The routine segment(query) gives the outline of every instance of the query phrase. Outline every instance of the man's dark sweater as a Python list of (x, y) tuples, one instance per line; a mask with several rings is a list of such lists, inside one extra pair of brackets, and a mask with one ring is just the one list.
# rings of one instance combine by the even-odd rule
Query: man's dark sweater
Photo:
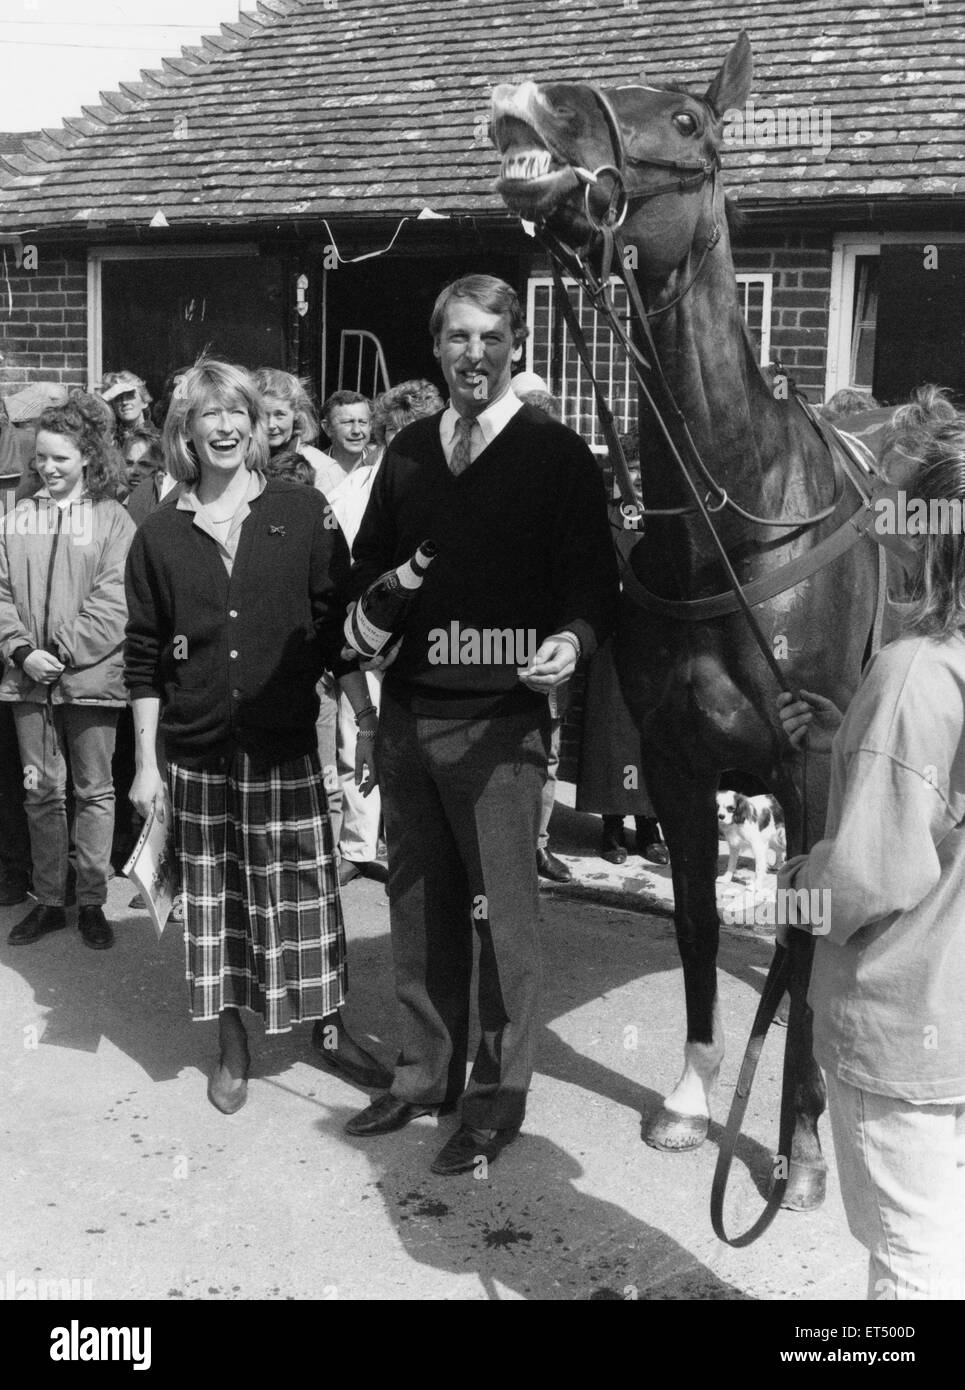
[(355, 597), (383, 572), (409, 560), (422, 540), (434, 540), (439, 550), (407, 618), (401, 651), (386, 673), (387, 689), (415, 713), (445, 718), (503, 715), (538, 707), (546, 698), (521, 684), (517, 670), (546, 637), (567, 629), (578, 637), (586, 657), (608, 636), (614, 624), (619, 586), (601, 476), (592, 454), (577, 434), (533, 407), (524, 406), (462, 474), (451, 474), (440, 440), (440, 414), (410, 424), (393, 440), (380, 469), (354, 546), (351, 591)]

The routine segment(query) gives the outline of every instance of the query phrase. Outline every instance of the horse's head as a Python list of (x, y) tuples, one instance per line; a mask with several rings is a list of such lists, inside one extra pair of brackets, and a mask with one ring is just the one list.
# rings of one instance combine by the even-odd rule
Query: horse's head
[(676, 87), (623, 86), (602, 91), (585, 83), (535, 83), (496, 86), (492, 100), (492, 135), (503, 161), (496, 187), (509, 207), (524, 218), (543, 223), (571, 246), (585, 245), (593, 239), (594, 225), (612, 206), (618, 213), (627, 199), (623, 238), (639, 247), (639, 269), (656, 279), (668, 275), (687, 256), (710, 205), (707, 186), (716, 168), (724, 112), (745, 106), (751, 83), (751, 53), (747, 35), (742, 33), (702, 97)]

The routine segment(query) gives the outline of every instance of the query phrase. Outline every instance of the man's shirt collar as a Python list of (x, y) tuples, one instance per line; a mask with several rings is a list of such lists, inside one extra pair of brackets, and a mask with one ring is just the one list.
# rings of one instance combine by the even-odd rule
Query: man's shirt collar
[[(475, 423), (479, 426), (483, 448), (489, 445), (522, 407), (522, 403), (508, 385), (506, 391), (489, 405), (475, 419)], [(450, 402), (443, 414), (440, 426), (442, 443), (447, 447), (453, 444), (459, 414)]]

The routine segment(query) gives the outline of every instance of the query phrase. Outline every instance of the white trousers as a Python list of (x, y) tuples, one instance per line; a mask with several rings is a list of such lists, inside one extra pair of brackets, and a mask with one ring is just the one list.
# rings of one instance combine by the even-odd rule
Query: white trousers
[(829, 1110), (841, 1192), (851, 1233), (869, 1250), (868, 1298), (874, 1300), (965, 1299), (965, 1104), (915, 1104), (861, 1090), (826, 1073)]
[[(357, 737), (357, 726), (351, 705), (345, 694), (337, 688), (338, 697), (336, 743), (336, 762), (342, 797), (341, 805), (342, 819), (338, 843), (342, 858), (355, 862), (373, 862), (377, 857), (381, 804), (378, 788), (364, 798), (354, 780)], [(370, 698), (377, 709), (380, 705), (382, 676), (380, 672), (366, 672)]]

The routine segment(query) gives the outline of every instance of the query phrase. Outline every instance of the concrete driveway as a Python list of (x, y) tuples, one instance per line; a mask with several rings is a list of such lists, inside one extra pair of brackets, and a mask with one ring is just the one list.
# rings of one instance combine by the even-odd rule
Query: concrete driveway
[[(679, 1074), (684, 1029), (682, 980), (670, 921), (665, 916), (544, 895), (545, 1027), (524, 1133), (484, 1177), (434, 1178), (427, 1166), (456, 1120), (423, 1118), (396, 1135), (368, 1141), (350, 1139), (341, 1128), (368, 1096), (316, 1068), (310, 1057), (307, 1027), (268, 1041), (254, 1028), (250, 1102), (236, 1117), (223, 1117), (205, 1101), (205, 1077), (216, 1049), (216, 1026), (191, 1023), (186, 1007), (181, 941), (175, 924), (158, 944), (145, 913), (130, 912), (131, 884), (114, 880), (108, 909), (119, 938), (113, 951), (92, 953), (72, 928), (30, 947), (10, 948), (5, 937), (27, 907), (0, 909), (0, 1074), (6, 1210), (2, 1277), (87, 1281), (92, 1298), (345, 1299), (818, 1299), (863, 1297), (865, 1257), (847, 1232), (832, 1168), (827, 1205), (816, 1215), (782, 1213), (761, 1241), (743, 1252), (720, 1246), (709, 1227), (708, 1200), (719, 1126), (700, 1152), (666, 1156), (640, 1142), (641, 1119)], [(386, 899), (380, 885), (357, 879), (345, 892), (350, 944), (350, 1023), (390, 1062), (396, 1039)], [(717, 1095), (716, 1119), (724, 1119), (772, 945), (749, 931), (723, 934), (719, 990), (729, 1049)], [(759, 1208), (776, 1133), (782, 1031), (771, 1030), (734, 1175), (731, 1224), (749, 1226)]]

